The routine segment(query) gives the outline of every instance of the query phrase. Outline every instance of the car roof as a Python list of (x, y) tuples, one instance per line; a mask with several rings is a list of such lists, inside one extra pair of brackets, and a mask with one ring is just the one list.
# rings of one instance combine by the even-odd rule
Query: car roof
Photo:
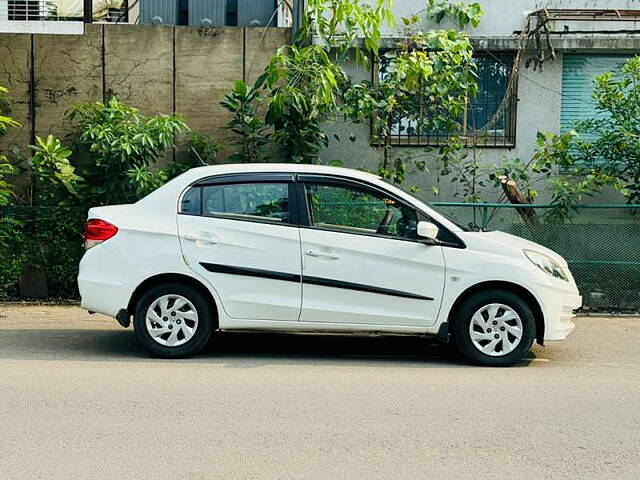
[(380, 180), (379, 176), (370, 173), (348, 168), (330, 166), (302, 164), (282, 163), (253, 163), (249, 164), (229, 164), (210, 166), (197, 167), (190, 170), (189, 173), (191, 178), (199, 178), (224, 174), (237, 173), (276, 173), (280, 172), (303, 173), (308, 173), (330, 175), (338, 175), (352, 178), (372, 181), (373, 180)]
[(254, 163), (252, 164), (227, 164), (192, 168), (181, 175), (168, 182), (161, 187), (137, 202), (138, 206), (144, 208), (148, 206), (151, 211), (164, 210), (168, 211), (176, 208), (179, 196), (188, 186), (201, 179), (211, 176), (242, 173), (304, 173), (341, 176), (365, 181), (383, 188), (423, 210), (453, 231), (460, 231), (459, 227), (424, 203), (415, 197), (386, 182), (380, 177), (370, 173), (347, 168), (319, 165), (280, 163)]

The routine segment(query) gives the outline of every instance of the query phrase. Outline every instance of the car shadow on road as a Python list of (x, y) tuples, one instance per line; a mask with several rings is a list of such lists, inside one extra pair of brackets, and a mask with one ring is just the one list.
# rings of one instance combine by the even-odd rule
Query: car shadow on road
[[(437, 367), (458, 367), (466, 365), (452, 345), (442, 345), (429, 338), (414, 336), (346, 335), (263, 333), (225, 333), (215, 333), (207, 347), (195, 357), (177, 361), (216, 364), (231, 368), (253, 368), (266, 365), (281, 364), (321, 363), (334, 365), (367, 366), (383, 363), (388, 366)], [(89, 362), (112, 361), (140, 362), (151, 361), (166, 361), (153, 358), (138, 344), (131, 330), (91, 329), (4, 329), (0, 331), (0, 360), (32, 360)], [(520, 363), (525, 366), (532, 358)]]

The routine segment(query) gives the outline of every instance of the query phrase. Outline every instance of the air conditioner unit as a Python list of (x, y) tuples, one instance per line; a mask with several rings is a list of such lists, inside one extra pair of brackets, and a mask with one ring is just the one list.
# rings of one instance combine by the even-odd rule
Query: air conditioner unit
[(140, 19), (138, 23), (148, 25), (160, 25), (164, 24), (169, 25), (177, 25), (179, 20), (179, 0), (140, 0)]
[(226, 20), (226, 8), (227, 0), (189, 0), (189, 25), (197, 26), (216, 27), (225, 26)]

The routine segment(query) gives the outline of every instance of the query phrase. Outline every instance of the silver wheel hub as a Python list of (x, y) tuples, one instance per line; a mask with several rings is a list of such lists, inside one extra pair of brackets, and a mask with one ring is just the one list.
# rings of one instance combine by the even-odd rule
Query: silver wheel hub
[(506, 355), (512, 352), (521, 342), (523, 333), (523, 326), (521, 318), (514, 309), (506, 305), (498, 303), (493, 303), (481, 307), (472, 317), (469, 327), (469, 335), (474, 346), (481, 352), (487, 355), (496, 357)]
[(173, 294), (161, 296), (151, 303), (147, 311), (145, 319), (145, 325), (148, 332), (152, 339), (163, 346), (176, 347), (187, 343), (194, 335), (198, 326), (198, 314), (196, 309), (192, 303), (186, 298), (182, 296)]

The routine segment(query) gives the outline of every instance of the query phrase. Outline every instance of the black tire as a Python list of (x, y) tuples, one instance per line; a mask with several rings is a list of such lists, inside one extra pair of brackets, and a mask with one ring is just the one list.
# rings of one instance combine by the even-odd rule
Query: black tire
[[(176, 283), (169, 283), (154, 286), (150, 288), (141, 295), (135, 307), (133, 324), (136, 337), (143, 347), (158, 357), (167, 358), (182, 358), (191, 356), (196, 354), (208, 343), (214, 327), (215, 309), (200, 291), (188, 285)], [(194, 334), (186, 343), (173, 347), (162, 345), (152, 338), (145, 325), (147, 311), (153, 302), (164, 295), (179, 295), (190, 301), (194, 306), (198, 316), (198, 323)]]
[[(460, 353), (471, 363), (484, 366), (506, 367), (511, 366), (522, 360), (530, 350), (535, 338), (535, 319), (530, 307), (522, 298), (513, 292), (502, 290), (487, 290), (472, 295), (459, 309), (455, 318), (452, 332), (454, 341)], [(483, 307), (493, 303), (498, 303), (508, 306), (518, 314), (522, 323), (522, 336), (519, 344), (509, 353), (499, 356), (491, 356), (480, 351), (473, 343), (469, 330), (473, 315)]]

